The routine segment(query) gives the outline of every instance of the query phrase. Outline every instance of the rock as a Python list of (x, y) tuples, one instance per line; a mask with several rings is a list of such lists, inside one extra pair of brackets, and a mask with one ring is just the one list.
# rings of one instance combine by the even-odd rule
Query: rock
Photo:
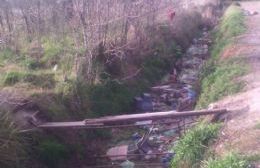
[(138, 132), (134, 133), (132, 136), (132, 140), (134, 140), (135, 141), (140, 139), (141, 137)]
[(126, 161), (120, 164), (121, 168), (134, 168), (135, 166), (135, 164), (134, 163), (127, 160)]
[(153, 103), (151, 98), (149, 97), (150, 98), (146, 97), (142, 98), (140, 97), (136, 97), (135, 100), (135, 105), (137, 110), (145, 112), (152, 112), (153, 110)]
[(172, 130), (167, 131), (162, 134), (165, 136), (171, 137), (175, 135), (176, 135), (176, 130), (172, 129)]

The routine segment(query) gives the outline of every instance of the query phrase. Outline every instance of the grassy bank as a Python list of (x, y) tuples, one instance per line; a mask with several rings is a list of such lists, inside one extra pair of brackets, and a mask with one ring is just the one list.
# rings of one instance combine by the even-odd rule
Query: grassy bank
[(172, 149), (176, 154), (173, 159), (171, 163), (171, 168), (178, 168), (180, 167), (185, 168), (196, 167), (200, 167), (200, 163), (202, 159), (203, 160), (205, 152), (207, 151), (207, 147), (211, 141), (217, 137), (220, 126), (219, 124), (211, 124), (201, 123), (194, 128), (190, 130), (178, 141), (177, 145), (172, 148)]
[[(236, 79), (247, 72), (248, 68), (243, 62), (243, 60), (234, 57), (226, 59), (221, 59), (221, 54), (228, 46), (232, 44), (235, 37), (245, 32), (244, 17), (242, 11), (239, 7), (231, 5), (225, 12), (217, 29), (213, 32), (214, 44), (211, 50), (211, 57), (204, 67), (201, 73), (201, 94), (197, 104), (197, 108), (206, 108), (209, 104), (222, 98), (225, 96), (239, 92), (243, 88), (244, 84)], [(213, 153), (205, 157), (206, 152), (208, 155), (208, 147), (213, 140), (217, 137), (220, 126), (217, 124), (208, 124), (210, 125), (200, 124), (186, 133), (172, 149), (176, 154), (171, 163), (172, 168), (182, 167), (185, 168), (195, 167), (210, 168), (224, 168), (228, 167), (233, 168), (246, 168), (248, 164), (246, 160), (238, 155), (232, 153), (226, 156), (219, 158), (214, 157), (210, 158), (208, 157), (215, 154)]]
[(25, 155), (23, 143), (22, 138), (19, 134), (18, 129), (13, 123), (10, 118), (8, 114), (4, 112), (0, 112), (0, 161), (0, 167), (5, 168), (15, 168), (22, 167), (20, 164), (24, 161), (25, 157)]
[(221, 55), (225, 48), (232, 44), (235, 37), (241, 34), (245, 31), (244, 17), (242, 11), (239, 7), (235, 6), (230, 6), (226, 11), (216, 31), (212, 32), (215, 40), (212, 48), (211, 57), (203, 69), (201, 75), (201, 94), (199, 99), (197, 103), (197, 108), (205, 108), (211, 103), (220, 99), (226, 96), (239, 92), (243, 88), (244, 84), (236, 80), (238, 77), (243, 75), (247, 72), (248, 68), (242, 61), (237, 58), (220, 59)]
[(249, 163), (246, 159), (239, 155), (235, 153), (230, 153), (222, 157), (218, 158), (210, 158), (207, 160), (202, 162), (202, 168), (235, 168), (246, 168), (250, 167)]

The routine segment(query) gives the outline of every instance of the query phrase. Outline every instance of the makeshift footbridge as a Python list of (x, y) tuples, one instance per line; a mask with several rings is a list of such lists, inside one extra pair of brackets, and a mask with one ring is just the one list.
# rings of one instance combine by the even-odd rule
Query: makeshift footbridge
[(219, 115), (225, 113), (229, 112), (228, 111), (227, 109), (215, 109), (211, 110), (207, 110), (191, 111), (175, 112), (177, 111), (157, 112), (138, 114), (122, 115), (114, 116), (110, 116), (92, 119), (86, 119), (82, 121), (68, 122), (48, 122), (40, 124), (36, 124), (38, 128), (48, 129), (63, 128), (102, 128), (107, 127), (128, 126), (137, 126), (142, 125), (149, 124), (149, 122), (145, 122), (141, 123), (141, 121), (152, 121), (168, 119), (184, 119), (189, 117), (193, 117), (209, 115)]

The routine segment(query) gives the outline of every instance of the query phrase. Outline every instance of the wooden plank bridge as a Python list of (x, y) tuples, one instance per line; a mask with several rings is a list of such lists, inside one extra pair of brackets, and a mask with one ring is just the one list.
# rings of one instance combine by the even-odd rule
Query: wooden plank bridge
[(126, 115), (110, 116), (92, 119), (86, 119), (82, 121), (66, 122), (48, 122), (37, 125), (38, 128), (48, 129), (63, 128), (99, 128), (103, 126), (111, 126), (134, 123), (137, 122), (142, 121), (146, 121), (150, 120), (153, 121), (167, 119), (175, 119), (186, 118), (196, 116), (213, 115), (217, 115), (225, 113), (229, 112), (228, 111), (227, 109), (215, 109), (211, 110), (206, 110), (192, 111), (178, 112), (174, 111), (160, 112), (145, 113), (139, 114), (132, 114)]

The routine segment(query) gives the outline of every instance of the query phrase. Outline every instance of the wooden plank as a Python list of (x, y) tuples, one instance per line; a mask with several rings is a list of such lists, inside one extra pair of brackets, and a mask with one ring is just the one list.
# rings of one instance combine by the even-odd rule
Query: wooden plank
[[(75, 127), (86, 127), (86, 123), (83, 121), (76, 121), (72, 122), (48, 122), (41, 124), (36, 127), (40, 128), (60, 128)], [(90, 125), (89, 123), (89, 127), (92, 126), (102, 126), (99, 124), (92, 124)]]
[(220, 114), (228, 112), (226, 109), (216, 109), (212, 110), (205, 110), (197, 111), (177, 112), (176, 111), (160, 112), (147, 113), (139, 114), (133, 114), (127, 115), (111, 116), (93, 119), (87, 119), (83, 121), (67, 122), (49, 122), (41, 124), (36, 127), (40, 128), (82, 128), (101, 127), (106, 125), (110, 126), (119, 125), (123, 123), (133, 123), (139, 121), (153, 120), (153, 121), (157, 120), (166, 119), (175, 119), (189, 117), (194, 116), (209, 115)]
[(123, 115), (115, 116), (111, 116), (94, 119), (89, 119), (85, 120), (85, 123), (88, 124), (101, 124), (101, 123), (105, 125), (108, 124), (115, 124), (127, 122), (132, 122), (148, 120), (157, 120), (170, 118), (173, 119), (184, 117), (196, 116), (207, 115), (219, 114), (229, 112), (225, 109), (215, 109), (213, 110), (204, 110), (196, 111), (178, 112), (174, 111), (160, 112), (147, 113), (137, 114)]

